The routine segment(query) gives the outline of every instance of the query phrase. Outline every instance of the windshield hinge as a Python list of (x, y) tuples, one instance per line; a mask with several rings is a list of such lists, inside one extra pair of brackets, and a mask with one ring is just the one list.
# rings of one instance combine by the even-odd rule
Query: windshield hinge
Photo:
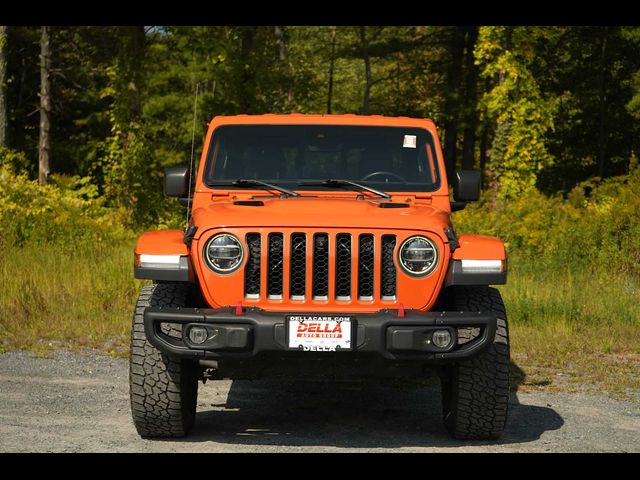
[(183, 234), (183, 240), (184, 244), (190, 247), (193, 239), (197, 231), (198, 227), (194, 224), (190, 223), (185, 230)]
[(460, 245), (457, 237), (452, 227), (449, 227), (445, 229), (444, 228), (444, 232), (449, 241), (450, 249), (451, 252), (454, 252)]

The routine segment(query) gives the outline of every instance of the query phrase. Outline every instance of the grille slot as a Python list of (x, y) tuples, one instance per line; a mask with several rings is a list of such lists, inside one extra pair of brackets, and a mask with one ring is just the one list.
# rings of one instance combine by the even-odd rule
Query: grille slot
[(313, 240), (313, 298), (319, 300), (328, 300), (328, 278), (329, 256), (329, 239), (327, 233), (319, 233), (314, 235)]
[(290, 294), (292, 300), (304, 300), (306, 287), (306, 235), (302, 233), (292, 233), (291, 238), (290, 263)]
[(374, 290), (374, 239), (372, 234), (363, 234), (359, 236), (358, 265), (358, 298), (361, 300), (373, 300)]
[(268, 261), (267, 289), (268, 297), (271, 299), (282, 299), (283, 285), (283, 235), (280, 233), (270, 233), (268, 237), (268, 250), (269, 248)]
[(329, 301), (329, 296), (339, 302), (369, 302), (376, 299), (391, 302), (397, 301), (397, 277), (394, 253), (397, 242), (395, 234), (362, 233), (353, 236), (349, 233), (317, 232), (279, 232), (257, 233), (246, 233), (247, 255), (244, 274), (244, 293), (246, 299), (257, 300), (266, 295), (268, 300), (287, 300), (302, 302), (314, 300)]
[(351, 234), (343, 234), (336, 235), (336, 257), (335, 280), (335, 291), (336, 299), (342, 301), (347, 301), (351, 299)]
[(393, 258), (396, 241), (396, 237), (392, 235), (382, 235), (381, 270), (381, 300), (396, 300), (396, 270)]
[(245, 271), (245, 297), (251, 299), (258, 299), (260, 296), (261, 250), (261, 243), (260, 234), (256, 233), (250, 233), (246, 235), (246, 240), (248, 248), (248, 256)]

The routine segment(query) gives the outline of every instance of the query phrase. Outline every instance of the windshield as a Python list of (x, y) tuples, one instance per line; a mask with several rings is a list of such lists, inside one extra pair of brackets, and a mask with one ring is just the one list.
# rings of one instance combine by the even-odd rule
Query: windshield
[(427, 130), (419, 128), (334, 125), (224, 125), (216, 129), (209, 149), (205, 171), (205, 183), (211, 186), (217, 181), (244, 179), (254, 179), (298, 190), (326, 188), (321, 186), (299, 186), (298, 182), (333, 179), (339, 179), (352, 181), (385, 191), (435, 191), (439, 185), (439, 177), (432, 136)]

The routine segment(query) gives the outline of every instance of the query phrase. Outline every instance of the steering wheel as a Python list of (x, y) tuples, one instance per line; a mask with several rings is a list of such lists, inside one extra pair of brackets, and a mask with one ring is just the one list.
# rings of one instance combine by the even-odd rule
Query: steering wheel
[(396, 178), (402, 182), (406, 184), (408, 183), (406, 179), (405, 179), (401, 176), (395, 173), (387, 171), (378, 171), (369, 174), (362, 178), (361, 177), (361, 181), (365, 181), (370, 179), (371, 177), (383, 175), (391, 176)]

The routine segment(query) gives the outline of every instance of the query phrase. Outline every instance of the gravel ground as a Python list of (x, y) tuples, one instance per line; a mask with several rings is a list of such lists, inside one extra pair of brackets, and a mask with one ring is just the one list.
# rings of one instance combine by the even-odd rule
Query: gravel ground
[(277, 383), (265, 381), (219, 381), (200, 386), (196, 425), (191, 436), (182, 441), (147, 441), (139, 438), (131, 422), (128, 393), (128, 362), (91, 352), (76, 353), (58, 352), (50, 359), (37, 359), (24, 352), (0, 354), (0, 452), (640, 452), (640, 402), (617, 401), (602, 395), (543, 393), (519, 393), (512, 396), (508, 424), (503, 436), (498, 442), (461, 442), (450, 439), (441, 424), (439, 392), (436, 387), (402, 388), (378, 385), (368, 386), (307, 383)]

